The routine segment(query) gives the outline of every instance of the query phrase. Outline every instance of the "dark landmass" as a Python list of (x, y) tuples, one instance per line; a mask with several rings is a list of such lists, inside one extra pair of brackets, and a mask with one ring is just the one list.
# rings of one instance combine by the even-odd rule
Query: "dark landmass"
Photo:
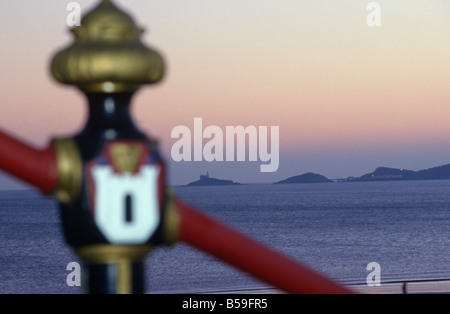
[(276, 184), (281, 184), (300, 183), (315, 183), (330, 182), (334, 182), (322, 175), (309, 172), (301, 175), (295, 176), (289, 178), (275, 183)]
[[(359, 177), (351, 177), (331, 180), (322, 175), (309, 172), (301, 175), (294, 176), (284, 180), (273, 183), (276, 184), (303, 183), (312, 183), (335, 182), (333, 181), (342, 182), (382, 181), (419, 180), (443, 180), (450, 179), (450, 164), (448, 164), (427, 169), (416, 171), (404, 169), (385, 167), (378, 167), (373, 172), (365, 174)], [(205, 175), (201, 175), (199, 180), (188, 184), (185, 186), (205, 186), (238, 185), (242, 184), (229, 180), (223, 180), (209, 177), (208, 173)]]
[(445, 165), (422, 170), (416, 171), (402, 169), (383, 167), (378, 167), (374, 172), (366, 174), (360, 177), (351, 177), (346, 180), (351, 181), (382, 181), (405, 180), (429, 180), (450, 179), (450, 164)]
[(200, 180), (192, 182), (186, 185), (187, 186), (213, 186), (232, 185), (240, 185), (240, 183), (234, 182), (230, 180), (224, 180), (213, 178), (210, 177), (208, 172), (206, 175), (200, 175)]
[(374, 181), (383, 181), (406, 180), (439, 180), (450, 179), (450, 164), (448, 164), (427, 169), (416, 171), (404, 169), (381, 167), (376, 168), (375, 171), (366, 174), (359, 177), (349, 177), (345, 179), (339, 179), (331, 180), (322, 175), (313, 173), (306, 173), (298, 176), (294, 176), (282, 181), (277, 182), (274, 184), (297, 183), (305, 183), (328, 182), (351, 182)]

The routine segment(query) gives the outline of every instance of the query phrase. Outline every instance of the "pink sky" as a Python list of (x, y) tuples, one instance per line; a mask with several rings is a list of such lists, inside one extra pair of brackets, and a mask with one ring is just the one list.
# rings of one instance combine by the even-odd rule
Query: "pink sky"
[[(209, 171), (217, 176), (242, 182), (271, 182), (312, 170), (331, 178), (362, 175), (378, 166), (404, 167), (414, 170), (450, 163), (450, 6), (447, 1), (402, 0), (394, 1), (377, 1), (381, 6), (381, 27), (369, 27), (366, 23), (368, 1), (355, 0), (343, 1), (198, 1), (135, 1), (115, 1), (133, 12), (138, 24), (147, 29), (143, 40), (163, 53), (168, 66), (166, 78), (161, 84), (143, 89), (135, 96), (133, 110), (140, 127), (160, 141), (162, 150), (170, 167), (170, 183), (183, 184), (195, 180), (201, 172)], [(0, 107), (0, 127), (38, 146), (46, 145), (52, 136), (65, 136), (78, 132), (85, 118), (85, 105), (83, 96), (73, 88), (57, 85), (49, 75), (48, 66), (53, 53), (72, 41), (65, 22), (67, 14), (65, 1), (40, 2), (25, 0), (0, 3), (0, 20), (2, 24), (0, 57), (2, 92)], [(280, 168), (276, 173), (263, 174), (258, 171), (259, 163), (175, 163), (171, 161), (170, 148), (175, 141), (169, 135), (176, 125), (193, 126), (194, 117), (202, 117), (205, 125), (280, 126)], [(96, 1), (79, 1), (84, 13)]]

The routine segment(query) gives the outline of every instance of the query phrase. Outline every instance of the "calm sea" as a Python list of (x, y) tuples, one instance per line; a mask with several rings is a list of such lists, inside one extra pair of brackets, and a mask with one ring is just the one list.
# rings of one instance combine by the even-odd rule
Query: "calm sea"
[[(194, 187), (179, 187), (175, 189), (179, 196), (214, 217), (343, 283), (365, 283), (369, 273), (366, 269), (368, 263), (376, 262), (381, 265), (381, 282), (394, 280), (450, 278), (450, 180), (436, 181), (413, 181), (303, 184), (281, 185), (257, 185)], [(66, 279), (70, 271), (66, 270), (67, 263), (80, 261), (65, 244), (62, 235), (57, 204), (53, 199), (41, 197), (36, 191), (0, 191), (0, 293), (81, 293), (81, 288), (67, 286)], [(171, 247), (156, 248), (146, 259), (146, 285), (148, 293), (204, 292), (240, 289), (255, 289), (267, 287), (265, 283), (258, 281), (187, 245), (181, 243)]]

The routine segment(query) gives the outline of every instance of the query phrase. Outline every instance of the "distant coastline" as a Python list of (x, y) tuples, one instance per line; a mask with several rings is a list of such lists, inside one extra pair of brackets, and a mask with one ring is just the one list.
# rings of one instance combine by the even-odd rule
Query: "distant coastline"
[[(450, 180), (450, 164), (444, 165), (416, 171), (400, 168), (382, 167), (378, 167), (372, 172), (370, 172), (358, 177), (351, 176), (347, 177), (330, 179), (320, 174), (309, 172), (299, 175), (295, 175), (283, 180), (275, 182), (267, 182), (263, 184), (300, 184), (323, 183), (358, 182), (391, 181), (435, 180)], [(177, 185), (180, 186), (219, 186), (242, 185), (247, 185), (252, 183), (242, 183), (210, 177), (209, 173), (207, 171), (206, 175), (200, 175), (200, 179), (185, 185)], [(25, 185), (15, 185), (11, 187), (0, 187), (0, 192), (17, 191), (30, 191), (35, 189)], [(256, 184), (262, 184), (260, 183), (253, 183)]]
[(347, 178), (347, 181), (384, 181), (407, 180), (431, 180), (450, 179), (450, 164), (440, 166), (431, 168), (417, 171), (395, 168), (383, 167), (379, 167), (375, 169), (375, 171), (366, 174), (360, 177), (351, 177)]
[[(330, 179), (320, 174), (309, 172), (303, 174), (292, 176), (286, 179), (271, 184), (285, 184), (320, 183), (345, 182), (389, 181), (423, 180), (445, 180), (450, 179), (450, 164), (444, 165), (416, 171), (399, 168), (382, 167), (378, 167), (372, 172), (363, 175), (359, 177), (350, 176), (345, 178), (334, 179)], [(208, 172), (206, 175), (201, 175), (199, 180), (190, 183), (185, 186), (203, 186), (240, 185), (242, 184), (231, 180), (224, 180), (210, 177)]]

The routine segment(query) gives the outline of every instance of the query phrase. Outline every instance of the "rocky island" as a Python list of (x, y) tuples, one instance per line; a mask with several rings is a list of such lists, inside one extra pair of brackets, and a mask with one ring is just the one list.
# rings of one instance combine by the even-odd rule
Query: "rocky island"
[(200, 179), (197, 181), (192, 182), (186, 185), (187, 186), (214, 186), (233, 185), (240, 185), (240, 183), (234, 182), (230, 180), (224, 180), (213, 178), (210, 177), (208, 171), (206, 175), (200, 175)]
[(295, 176), (289, 178), (275, 183), (276, 184), (280, 184), (299, 183), (317, 183), (330, 182), (334, 182), (322, 175), (309, 172), (301, 175)]

